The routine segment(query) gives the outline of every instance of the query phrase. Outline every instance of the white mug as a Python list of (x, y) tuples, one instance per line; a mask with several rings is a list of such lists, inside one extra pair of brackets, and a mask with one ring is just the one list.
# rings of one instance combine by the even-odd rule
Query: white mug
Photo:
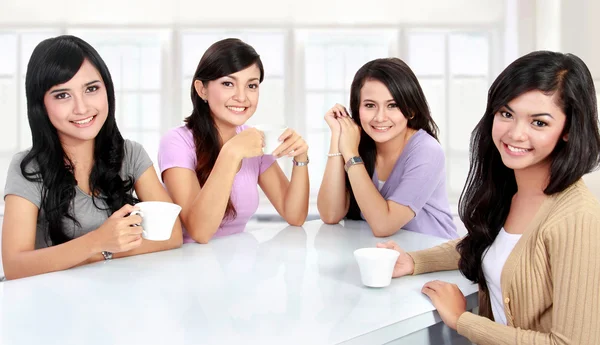
[(141, 209), (139, 210), (135, 210), (129, 215), (140, 215), (142, 218), (142, 223), (137, 225), (141, 225), (143, 229), (142, 236), (144, 239), (156, 241), (164, 241), (170, 238), (174, 224), (181, 210), (180, 206), (169, 202), (153, 201), (139, 202), (135, 205)]
[(258, 125), (254, 127), (264, 133), (264, 139), (265, 145), (263, 148), (263, 152), (266, 154), (272, 154), (282, 142), (278, 138), (284, 133), (287, 127), (279, 125), (268, 125)]
[(361, 248), (354, 251), (354, 255), (358, 263), (360, 271), (362, 283), (367, 286), (372, 287), (383, 287), (388, 286), (391, 282), (394, 267), (400, 253), (395, 250), (384, 248)]

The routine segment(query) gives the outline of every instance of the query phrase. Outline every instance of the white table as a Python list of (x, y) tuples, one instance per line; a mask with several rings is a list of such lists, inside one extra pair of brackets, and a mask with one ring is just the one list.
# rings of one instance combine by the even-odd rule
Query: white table
[[(378, 241), (364, 222), (346, 222), (341, 225), (326, 225), (319, 221), (311, 221), (303, 227), (267, 226), (240, 234), (213, 240), (209, 245), (187, 244), (180, 249), (99, 263), (55, 273), (0, 283), (0, 344), (216, 344), (382, 344), (390, 342), (400, 344), (405, 336), (415, 345), (415, 335), (422, 333), (426, 338), (428, 327), (439, 324), (440, 320), (428, 298), (420, 292), (422, 285), (429, 280), (438, 279), (456, 283), (468, 298), (469, 309), (476, 306), (477, 288), (455, 271), (444, 272), (394, 279), (389, 287), (379, 289), (363, 287), (352, 251), (358, 248), (375, 245)], [(405, 231), (391, 237), (408, 250), (416, 250), (442, 243), (443, 239)]]

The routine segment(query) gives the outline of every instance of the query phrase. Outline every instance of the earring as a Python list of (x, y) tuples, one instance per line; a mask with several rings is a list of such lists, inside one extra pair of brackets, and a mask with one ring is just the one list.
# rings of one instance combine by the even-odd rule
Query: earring
[(204, 103), (207, 103), (207, 99), (203, 99)]

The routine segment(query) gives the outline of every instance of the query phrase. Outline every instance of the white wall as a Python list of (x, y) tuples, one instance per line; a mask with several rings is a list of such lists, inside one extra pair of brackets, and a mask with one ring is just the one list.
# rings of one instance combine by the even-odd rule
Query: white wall
[(196, 0), (106, 0), (101, 2), (81, 0), (66, 0), (58, 2), (35, 0), (2, 0), (0, 4), (0, 23), (6, 25), (10, 24), (31, 23), (33, 17), (41, 25), (49, 23), (58, 23), (82, 25), (107, 24), (118, 25), (126, 24), (135, 25), (206, 25), (227, 23), (232, 25), (253, 23), (262, 25), (267, 24), (329, 25), (342, 24), (356, 24), (383, 25), (405, 23), (418, 24), (479, 23), (483, 24), (502, 21), (504, 17), (504, 0), (455, 0), (451, 1), (431, 0), (341, 0), (232, 0), (228, 1)]

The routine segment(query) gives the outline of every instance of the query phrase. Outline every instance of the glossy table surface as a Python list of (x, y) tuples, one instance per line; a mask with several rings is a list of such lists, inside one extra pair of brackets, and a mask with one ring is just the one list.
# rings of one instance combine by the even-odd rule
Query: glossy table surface
[[(233, 236), (215, 239), (206, 245), (186, 244), (180, 249), (97, 263), (64, 271), (0, 283), (0, 344), (267, 344), (383, 344), (441, 322), (428, 298), (420, 292), (422, 285), (429, 280), (437, 279), (456, 283), (467, 297), (472, 308), (478, 288), (462, 277), (458, 271), (439, 272), (395, 279), (386, 288), (368, 288), (361, 284), (359, 270), (353, 255), (355, 249), (373, 246), (384, 239), (375, 238), (365, 222), (343, 222), (338, 225), (326, 225), (319, 221), (310, 221), (302, 227), (262, 225)], [(390, 237), (408, 251), (427, 248), (442, 243), (446, 240), (407, 231), (401, 231)]]

